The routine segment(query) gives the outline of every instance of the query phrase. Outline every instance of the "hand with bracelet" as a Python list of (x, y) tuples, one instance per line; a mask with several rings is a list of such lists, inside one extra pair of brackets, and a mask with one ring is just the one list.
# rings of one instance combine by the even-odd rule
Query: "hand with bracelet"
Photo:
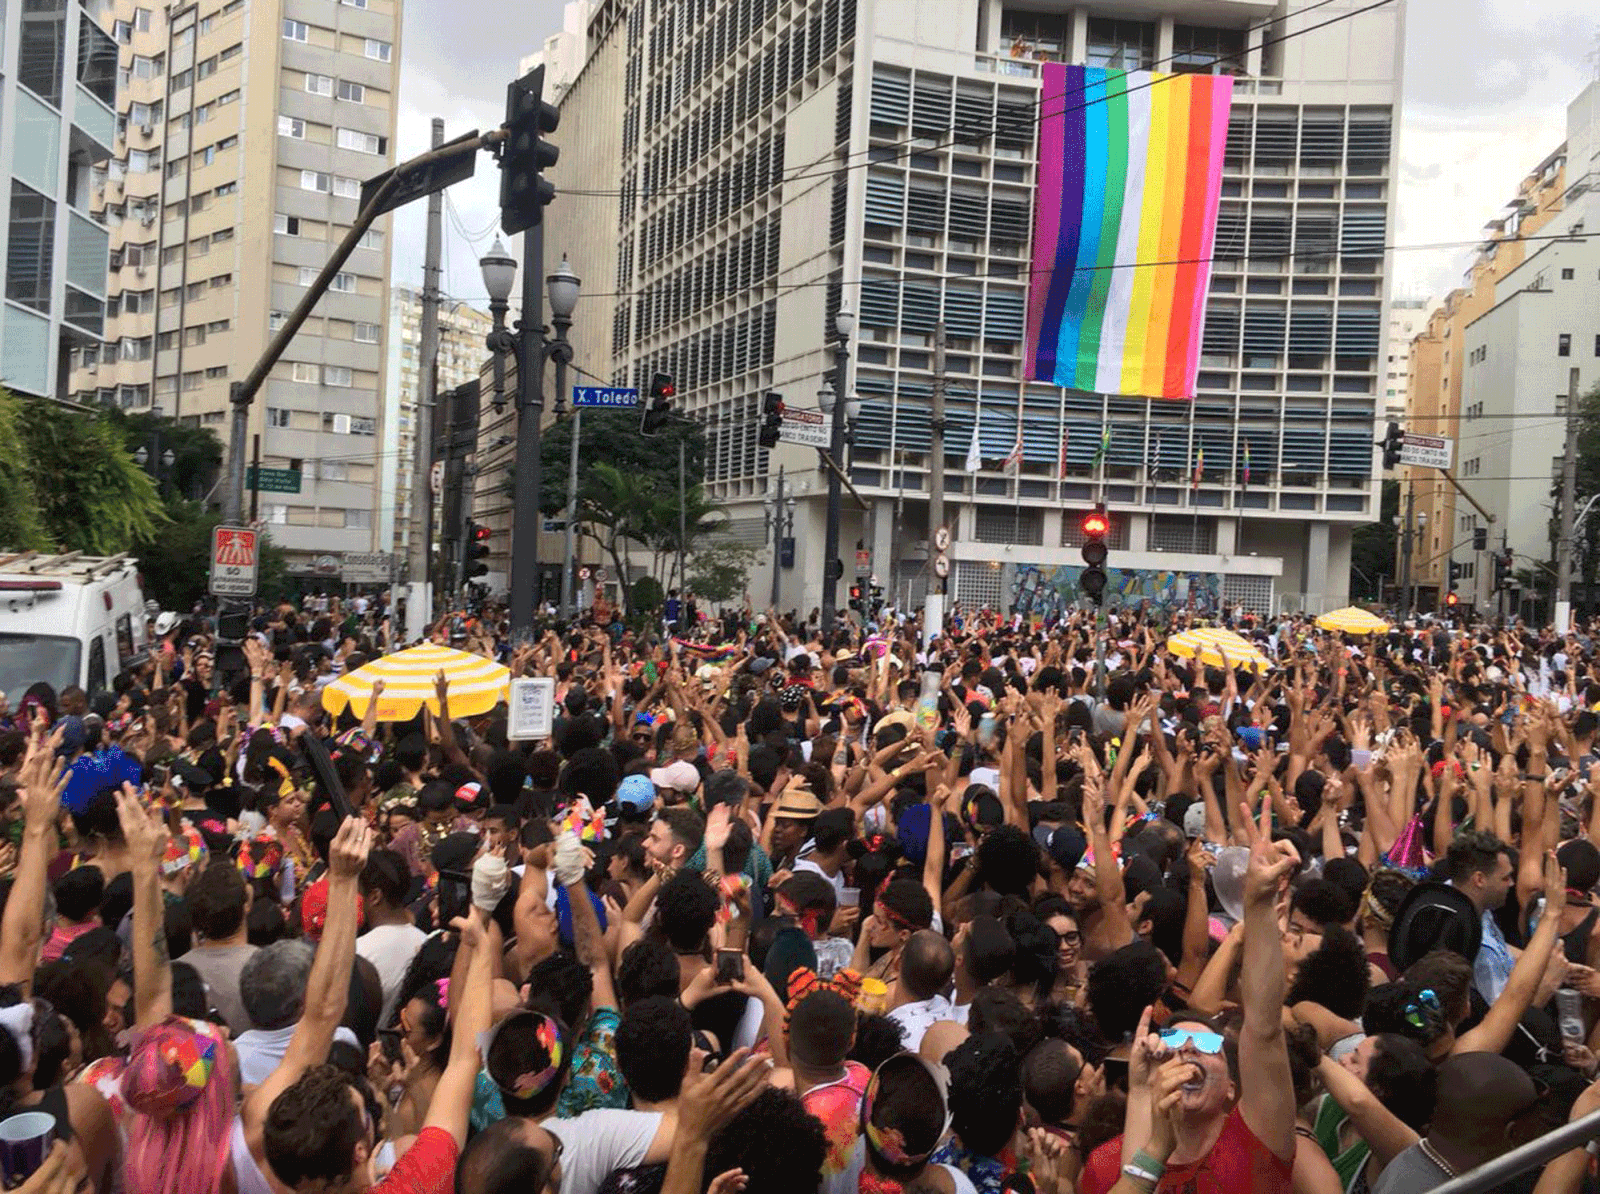
[(1156, 1069), (1148, 1090), (1150, 1131), (1147, 1143), (1135, 1152), (1123, 1166), (1121, 1177), (1111, 1194), (1154, 1194), (1164, 1174), (1167, 1160), (1177, 1146), (1177, 1120), (1183, 1114), (1180, 1106), (1184, 1086), (1196, 1077), (1200, 1067), (1182, 1057), (1171, 1056)]

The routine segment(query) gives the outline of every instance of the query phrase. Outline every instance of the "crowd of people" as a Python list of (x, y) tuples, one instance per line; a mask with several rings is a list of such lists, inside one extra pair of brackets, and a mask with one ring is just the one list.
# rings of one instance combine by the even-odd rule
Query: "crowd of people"
[[(886, 613), (869, 623), (678, 606), (677, 625), (644, 632), (580, 621), (514, 641), (499, 610), (441, 620), (432, 637), (555, 683), (550, 737), (509, 741), (507, 707), (453, 717), (447, 677), (409, 721), (377, 721), (378, 700), (327, 713), (326, 686), (400, 644), (383, 603), (258, 610), (243, 644), (220, 644), (208, 618), (162, 618), (150, 659), (100, 694), (40, 685), (0, 696), (0, 1118), (35, 1110), (54, 1119), (52, 1148), (24, 1192), (549, 1194), (1153, 1194), (1425, 1192), (1600, 1106), (1600, 643), (1517, 626), (1407, 627), (1350, 639), (1297, 617), (1226, 616), (1270, 666), (1178, 658), (1142, 613), (1076, 614), (1044, 623), (959, 608), (938, 628)], [(1565, 1194), (1596, 1188), (1582, 1145), (1495, 1188)]]

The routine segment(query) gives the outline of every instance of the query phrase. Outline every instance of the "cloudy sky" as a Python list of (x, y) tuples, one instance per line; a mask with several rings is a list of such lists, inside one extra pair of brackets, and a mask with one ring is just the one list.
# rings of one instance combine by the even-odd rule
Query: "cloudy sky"
[[(1407, 6), (1407, 43), (1396, 243), (1403, 246), (1472, 240), (1515, 192), (1519, 179), (1564, 139), (1566, 105), (1596, 73), (1600, 15), (1593, 0), (1403, 0)], [(505, 83), (515, 75), (519, 58), (537, 49), (560, 24), (562, 0), (527, 0), (515, 5), (479, 0), (420, 0), (406, 5), (398, 150), (403, 158), (427, 148), (430, 116), (443, 116), (449, 135), (498, 124), (503, 113)], [(476, 263), (496, 232), (498, 170), (484, 157), (474, 180), (451, 189), (445, 224), (445, 289), (470, 302), (484, 297)], [(1442, 293), (1457, 282), (1467, 258), (1462, 248), (1397, 252), (1395, 259), (1396, 296), (1421, 298)], [(420, 282), (425, 204), (417, 203), (397, 218), (395, 282), (414, 285)], [(564, 128), (553, 138), (557, 143), (576, 132)]]

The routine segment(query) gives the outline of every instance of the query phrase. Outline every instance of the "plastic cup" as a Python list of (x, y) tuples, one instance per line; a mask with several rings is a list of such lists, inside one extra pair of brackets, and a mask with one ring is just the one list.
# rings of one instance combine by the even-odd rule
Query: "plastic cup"
[(56, 1122), (53, 1115), (37, 1111), (14, 1114), (0, 1122), (0, 1176), (8, 1188), (25, 1180), (41, 1167), (56, 1138)]

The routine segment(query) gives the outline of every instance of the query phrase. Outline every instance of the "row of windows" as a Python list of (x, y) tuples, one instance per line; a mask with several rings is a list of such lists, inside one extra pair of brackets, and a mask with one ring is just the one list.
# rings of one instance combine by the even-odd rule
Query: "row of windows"
[(362, 104), (366, 102), (366, 88), (364, 84), (315, 73), (305, 73), (304, 78), (304, 89), (309, 93), (321, 96), (332, 97), (344, 101)]
[[(373, 38), (362, 38), (364, 56), (377, 61), (388, 62), (392, 60), (393, 47), (391, 42)], [(285, 18), (282, 27), (282, 35), (286, 40), (307, 43), (311, 40), (310, 33), (314, 27), (303, 21)], [(332, 30), (318, 30), (322, 32), (332, 33)]]
[(163, 309), (178, 305), (180, 298), (187, 301), (197, 301), (204, 297), (209, 290), (215, 290), (232, 287), (233, 277), (231, 273), (221, 273), (208, 278), (189, 282), (183, 286), (163, 290), (160, 296), (160, 304)]
[[(371, 529), (372, 510), (366, 508), (351, 508), (342, 511), (324, 506), (291, 506), (280, 504), (268, 503), (261, 506), (263, 522), (273, 525), (316, 526), (328, 529), (341, 525), (331, 520), (342, 518), (343, 529)], [(341, 0), (347, 4), (362, 5), (362, 0)], [(364, 432), (359, 434), (373, 434), (373, 432)]]
[(361, 185), (360, 180), (313, 170), (301, 170), (300, 189), (325, 193), (330, 193), (336, 197), (358, 199), (360, 194)]
[[(387, 155), (389, 138), (342, 127), (336, 127), (335, 142), (338, 148), (352, 150), (380, 156)], [(277, 129), (279, 135), (295, 139), (307, 139), (307, 121), (297, 117), (279, 115)], [(315, 130), (325, 130), (327, 126), (314, 125), (310, 127)]]
[(293, 362), (291, 368), (292, 380), (297, 383), (347, 388), (354, 384), (354, 372), (349, 366), (321, 365), (310, 362)]
[[(329, 226), (326, 222), (310, 220), (281, 213), (274, 213), (274, 232), (279, 234), (312, 239), (326, 240)], [(357, 248), (382, 250), (384, 233), (376, 229), (368, 229), (357, 242)], [(342, 237), (345, 230), (334, 224), (337, 235)]]
[(664, 277), (640, 297), (638, 304), (638, 336), (646, 336), (659, 329), (695, 315), (710, 305), (749, 290), (776, 274), (779, 257), (779, 216), (775, 214), (736, 240), (726, 241), (720, 249)]
[[(371, 436), (376, 434), (377, 418), (327, 412), (320, 412), (320, 427), (322, 431), (343, 434)], [(316, 418), (319, 412), (298, 410), (280, 407), (267, 407), (267, 426), (279, 429), (315, 430), (317, 426)]]
[[(1562, 357), (1571, 357), (1573, 338), (1570, 333), (1559, 333), (1557, 339), (1557, 356)], [(1594, 352), (1596, 357), (1600, 357), (1600, 334), (1596, 334), (1594, 344)]]

